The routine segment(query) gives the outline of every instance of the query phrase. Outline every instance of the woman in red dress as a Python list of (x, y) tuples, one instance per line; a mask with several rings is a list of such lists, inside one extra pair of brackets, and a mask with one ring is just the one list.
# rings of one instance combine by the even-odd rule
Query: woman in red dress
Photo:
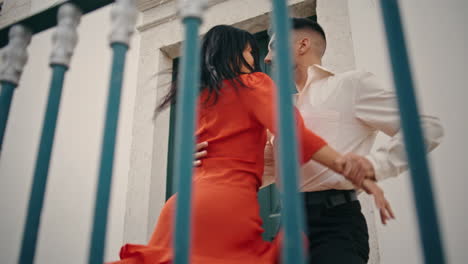
[[(258, 48), (254, 36), (247, 32), (230, 26), (216, 26), (206, 33), (203, 39), (202, 48), (201, 81), (198, 109), (198, 123), (196, 132), (197, 142), (210, 141), (208, 156), (203, 160), (203, 164), (195, 169), (193, 177), (191, 263), (196, 264), (266, 264), (277, 263), (279, 256), (279, 241), (267, 242), (262, 239), (262, 221), (259, 214), (259, 205), (257, 201), (257, 192), (262, 183), (264, 149), (268, 130), (275, 132), (274, 104), (275, 100), (275, 85), (268, 75), (260, 72)], [(122, 247), (120, 255), (122, 260), (115, 263), (138, 263), (165, 264), (172, 263), (172, 241), (176, 194), (167, 201), (161, 212), (156, 227), (148, 245), (136, 245), (128, 244)], [(341, 158), (340, 154), (329, 147), (326, 142), (305, 127), (301, 116), (296, 109), (297, 126), (302, 163), (313, 159), (337, 171), (341, 170), (336, 164), (337, 159)], [(158, 111), (170, 104), (174, 99), (177, 87), (174, 87), (159, 107)]]

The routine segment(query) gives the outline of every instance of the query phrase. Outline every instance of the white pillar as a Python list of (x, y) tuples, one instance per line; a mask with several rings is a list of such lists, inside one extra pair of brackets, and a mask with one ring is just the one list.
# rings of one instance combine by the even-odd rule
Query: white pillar
[(355, 59), (352, 39), (351, 28), (348, 9), (347, 0), (318, 0), (316, 10), (318, 22), (324, 29), (327, 39), (327, 49), (323, 61), (324, 66), (336, 72), (343, 72), (355, 69)]

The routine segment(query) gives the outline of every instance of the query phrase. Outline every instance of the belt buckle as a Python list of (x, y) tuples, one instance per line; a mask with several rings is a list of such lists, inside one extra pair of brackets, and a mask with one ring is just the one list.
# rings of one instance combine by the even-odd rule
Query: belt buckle
[(325, 201), (325, 205), (328, 209), (344, 204), (348, 202), (348, 200), (344, 194), (343, 193), (339, 193), (329, 196)]

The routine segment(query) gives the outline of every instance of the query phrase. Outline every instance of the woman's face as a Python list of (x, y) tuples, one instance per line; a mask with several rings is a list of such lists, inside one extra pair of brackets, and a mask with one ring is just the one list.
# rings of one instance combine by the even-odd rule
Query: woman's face
[[(250, 45), (251, 44), (247, 44), (247, 45), (243, 52), (243, 56), (245, 60), (249, 65), (252, 68), (254, 68), (254, 58), (252, 54), (252, 49)], [(247, 69), (249, 68), (245, 66), (247, 65), (243, 65), (242, 68), (242, 72), (244, 72), (248, 73), (252, 70)]]

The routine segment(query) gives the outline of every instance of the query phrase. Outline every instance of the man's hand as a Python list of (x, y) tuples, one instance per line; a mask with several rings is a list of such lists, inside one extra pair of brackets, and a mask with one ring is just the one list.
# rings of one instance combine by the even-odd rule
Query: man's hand
[(365, 191), (369, 194), (374, 196), (374, 199), (376, 206), (379, 210), (382, 223), (382, 224), (386, 225), (387, 221), (395, 218), (393, 211), (387, 199), (385, 198), (383, 190), (373, 181), (368, 179), (366, 179), (363, 184), (363, 187)]
[(336, 161), (337, 167), (342, 169), (341, 174), (353, 183), (356, 187), (361, 188), (362, 184), (365, 179), (375, 179), (375, 172), (373, 167), (369, 160), (364, 157), (352, 153), (348, 153), (341, 158)]
[(205, 142), (198, 143), (196, 146), (196, 151), (194, 155), (194, 157), (193, 166), (197, 167), (201, 165), (202, 163), (201, 159), (202, 159), (207, 156), (207, 151), (205, 150), (208, 146), (208, 142), (205, 141)]

